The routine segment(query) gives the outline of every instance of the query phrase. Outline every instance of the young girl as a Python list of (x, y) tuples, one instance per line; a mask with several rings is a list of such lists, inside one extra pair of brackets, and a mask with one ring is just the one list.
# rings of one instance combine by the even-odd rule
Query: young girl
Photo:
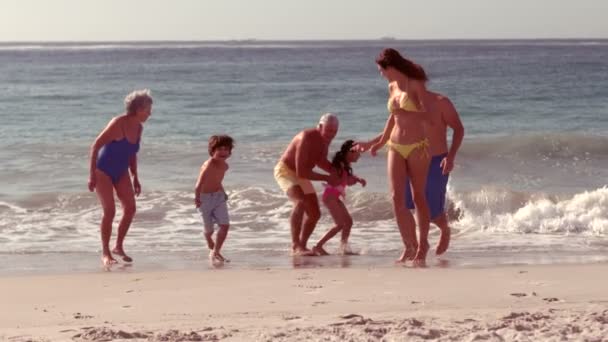
[(347, 244), (352, 224), (352, 219), (340, 197), (344, 198), (346, 187), (359, 183), (364, 187), (367, 181), (352, 174), (351, 164), (359, 160), (360, 154), (356, 148), (354, 140), (347, 140), (341, 147), (340, 151), (335, 154), (332, 161), (332, 165), (339, 177), (343, 177), (340, 185), (332, 186), (324, 183), (325, 189), (322, 198), (323, 202), (328, 209), (336, 225), (325, 234), (313, 248), (313, 252), (317, 255), (330, 255), (323, 247), (326, 242), (341, 231), (341, 245), (340, 250), (343, 255), (350, 255), (355, 254), (350, 251)]

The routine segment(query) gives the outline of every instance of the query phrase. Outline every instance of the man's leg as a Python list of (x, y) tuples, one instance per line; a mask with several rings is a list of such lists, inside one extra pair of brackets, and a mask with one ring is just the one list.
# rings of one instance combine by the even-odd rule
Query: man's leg
[(440, 230), (440, 238), (436, 247), (436, 255), (440, 255), (446, 252), (449, 245), (451, 232), (448, 223), (445, 207), (447, 187), (449, 176), (442, 173), (441, 162), (444, 158), (445, 154), (434, 156), (429, 169), (429, 176), (427, 180), (427, 199), (429, 206), (431, 217), (431, 222), (438, 226)]
[(432, 220), (433, 223), (439, 227), (440, 231), (440, 238), (438, 243), (436, 247), (436, 255), (440, 255), (446, 252), (449, 246), (451, 235), (451, 230), (448, 224), (447, 215), (444, 211), (437, 217)]
[(292, 242), (292, 253), (297, 254), (304, 252), (300, 239), (302, 228), (303, 217), (305, 212), (304, 195), (300, 187), (296, 185), (288, 189), (287, 194), (289, 198), (294, 204), (290, 217), (290, 222)]
[(300, 238), (301, 246), (306, 250), (308, 250), (307, 245), (308, 240), (315, 229), (316, 225), (320, 218), (320, 210), (318, 200), (316, 193), (304, 195), (304, 209), (306, 216), (305, 220), (304, 218), (303, 228), (301, 232), (301, 240)]

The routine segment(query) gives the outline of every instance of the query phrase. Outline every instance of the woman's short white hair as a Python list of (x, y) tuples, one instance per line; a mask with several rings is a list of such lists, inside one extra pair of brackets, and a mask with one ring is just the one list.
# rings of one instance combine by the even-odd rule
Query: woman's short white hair
[(151, 93), (149, 89), (144, 89), (142, 90), (136, 90), (132, 92), (126, 96), (124, 101), (126, 110), (128, 115), (134, 114), (138, 109), (145, 105), (153, 103)]

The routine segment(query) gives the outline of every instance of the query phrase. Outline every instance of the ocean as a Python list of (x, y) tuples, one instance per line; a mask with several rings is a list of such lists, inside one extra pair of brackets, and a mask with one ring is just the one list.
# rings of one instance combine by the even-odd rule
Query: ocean
[[(348, 188), (346, 204), (354, 219), (350, 244), (363, 255), (354, 257), (294, 258), (289, 256), (290, 237), (288, 219), (291, 205), (273, 180), (272, 169), (293, 135), (305, 128), (314, 127), (323, 112), (336, 112), (342, 123), (329, 153), (333, 153), (345, 139), (367, 140), (380, 133), (385, 123), (387, 87), (373, 60), (383, 47), (393, 47), (425, 67), (430, 77), (429, 89), (448, 95), (459, 112), (467, 132), (449, 183), (448, 212), (454, 234), (449, 252), (440, 258), (429, 256), (429, 267), (481, 267), (512, 264), (579, 263), (608, 262), (608, 40), (438, 41), (293, 41), (34, 43), (0, 43), (0, 185), (0, 254), (3, 258), (0, 274), (99, 271), (101, 209), (94, 193), (87, 192), (89, 146), (110, 119), (122, 112), (124, 95), (135, 89), (150, 88), (154, 99), (153, 114), (146, 123), (138, 160), (143, 192), (137, 203), (137, 213), (124, 246), (136, 261), (128, 270), (208, 268), (202, 222), (193, 205), (193, 189), (201, 163), (208, 158), (207, 139), (212, 134), (227, 133), (237, 140), (224, 185), (230, 196), (231, 227), (223, 253), (233, 261), (226, 267), (391, 267), (402, 246), (392, 213), (386, 174), (386, 155), (363, 156), (353, 168), (369, 185)], [(333, 224), (325, 209), (311, 239), (312, 243)], [(431, 227), (431, 244), (437, 242), (438, 230)], [(328, 250), (337, 249), (337, 241), (329, 241)]]

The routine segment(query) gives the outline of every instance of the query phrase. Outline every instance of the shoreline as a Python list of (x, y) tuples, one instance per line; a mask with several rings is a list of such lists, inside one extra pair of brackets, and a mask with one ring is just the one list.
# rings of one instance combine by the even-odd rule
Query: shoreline
[(52, 276), (26, 276), (4, 277), (0, 283), (0, 299), (4, 309), (0, 315), (0, 339), (22, 341), (35, 339), (94, 341), (123, 339), (127, 336), (148, 340), (178, 340), (193, 333), (208, 339), (235, 341), (258, 340), (319, 340), (328, 337), (358, 341), (483, 339), (490, 340), (541, 340), (567, 338), (601, 341), (608, 332), (608, 293), (604, 289), (608, 279), (608, 264), (580, 265), (511, 266), (495, 268), (425, 269), (391, 268), (222, 270), (217, 272), (174, 271), (130, 273), (122, 272)]
[[(334, 254), (327, 256), (291, 256), (287, 250), (282, 253), (273, 252), (267, 253), (262, 252), (224, 251), (230, 261), (219, 268), (234, 270), (279, 269), (334, 269), (387, 268), (415, 268), (411, 262), (396, 265), (395, 260), (399, 254), (398, 250), (386, 252), (382, 254), (364, 254), (348, 256)], [(474, 253), (469, 251), (451, 250), (440, 257), (430, 253), (424, 268), (445, 269), (496, 268), (514, 266), (588, 265), (599, 264), (608, 264), (608, 257), (598, 252), (592, 253), (586, 252), (577, 254), (566, 251), (550, 254), (538, 252), (529, 253), (501, 251), (501, 256), (488, 255), (487, 251)], [(59, 275), (104, 272), (101, 262), (101, 252), (59, 252), (57, 253), (11, 253), (2, 255), (5, 262), (0, 268), (0, 278), (15, 276), (38, 275)], [(133, 273), (175, 271), (206, 271), (218, 268), (209, 263), (207, 249), (200, 252), (128, 253), (135, 259), (131, 264), (120, 261), (109, 270), (128, 271)]]
[(389, 254), (366, 254), (351, 256), (332, 255), (326, 256), (290, 256), (286, 250), (284, 254), (273, 253), (269, 255), (240, 252), (223, 253), (232, 261), (219, 266), (210, 264), (206, 251), (200, 253), (191, 252), (146, 254), (136, 253), (130, 254), (136, 260), (132, 263), (120, 262), (106, 270), (101, 263), (101, 254), (86, 252), (19, 254), (3, 254), (4, 265), (0, 266), (0, 279), (16, 277), (59, 276), (109, 273), (141, 274), (155, 272), (198, 272), (223, 271), (290, 270), (389, 269), (422, 269), (441, 270), (498, 269), (512, 267), (552, 267), (567, 266), (608, 265), (608, 256), (585, 253), (578, 255), (559, 253), (552, 255), (538, 253), (521, 256), (522, 253), (504, 254), (500, 256), (490, 256), (483, 252), (478, 254), (450, 252), (442, 256), (429, 255), (425, 267), (416, 267), (410, 262), (403, 264), (394, 263), (399, 251)]

